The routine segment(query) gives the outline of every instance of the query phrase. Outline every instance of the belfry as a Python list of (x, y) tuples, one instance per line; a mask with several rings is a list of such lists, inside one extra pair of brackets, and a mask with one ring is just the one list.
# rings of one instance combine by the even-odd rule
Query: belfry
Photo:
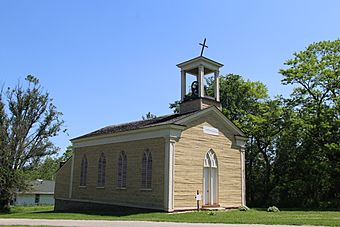
[[(180, 113), (185, 113), (206, 108), (210, 106), (215, 106), (221, 110), (219, 84), (219, 69), (224, 65), (202, 56), (200, 56), (181, 63), (177, 65), (181, 70), (181, 92)], [(204, 85), (205, 77), (210, 74), (213, 74), (214, 96), (212, 97), (208, 95)], [(191, 85), (191, 90), (190, 94), (186, 91), (187, 85), (186, 83), (188, 74), (193, 75), (196, 79)]]

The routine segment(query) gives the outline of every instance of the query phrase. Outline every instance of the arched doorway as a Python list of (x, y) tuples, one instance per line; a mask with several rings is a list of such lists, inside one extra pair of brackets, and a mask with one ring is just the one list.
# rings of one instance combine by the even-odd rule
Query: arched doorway
[(203, 187), (204, 191), (203, 196), (203, 204), (206, 206), (217, 206), (218, 204), (218, 166), (217, 157), (215, 153), (211, 148), (206, 154), (204, 160), (204, 168)]

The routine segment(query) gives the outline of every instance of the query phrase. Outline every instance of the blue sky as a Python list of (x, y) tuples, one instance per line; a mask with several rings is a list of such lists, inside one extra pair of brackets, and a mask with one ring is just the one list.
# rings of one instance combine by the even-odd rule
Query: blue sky
[(196, 0), (148, 1), (49, 1), (41, 0), (29, 1), (1, 0), (0, 8), (0, 85), (12, 86), (29, 74), (35, 75), (54, 100), (59, 111), (63, 112), (68, 135), (62, 134), (52, 140), (63, 150), (69, 143), (69, 139), (108, 125), (140, 119), (142, 115), (150, 111), (157, 115), (170, 114), (169, 103), (180, 98), (180, 73), (176, 64), (199, 55), (200, 49), (199, 43), (206, 37), (209, 48), (205, 51), (205, 56), (224, 64), (220, 74), (235, 73), (253, 81), (261, 81), (266, 84), (272, 96), (279, 94), (288, 95), (291, 89), (280, 84), (281, 77), (277, 70), (284, 67), (283, 62), (291, 57), (294, 52), (302, 50), (312, 42), (338, 39), (340, 34), (340, 1), (336, 0), (315, 1), (311, 0), (259, 1), (200, 1)]

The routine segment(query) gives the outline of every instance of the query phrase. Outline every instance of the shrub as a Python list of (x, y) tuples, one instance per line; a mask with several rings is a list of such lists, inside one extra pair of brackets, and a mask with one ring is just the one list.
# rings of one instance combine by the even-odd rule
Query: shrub
[(276, 206), (272, 206), (268, 208), (267, 211), (270, 212), (280, 212), (279, 208), (276, 207)]
[(209, 214), (207, 215), (215, 215), (215, 212), (211, 211), (207, 213)]
[(241, 211), (248, 211), (251, 209), (247, 207), (248, 206), (243, 205), (238, 208), (240, 212)]

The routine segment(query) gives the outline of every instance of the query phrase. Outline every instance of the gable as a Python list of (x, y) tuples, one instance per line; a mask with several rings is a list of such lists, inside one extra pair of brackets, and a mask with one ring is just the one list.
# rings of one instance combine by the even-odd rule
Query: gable
[[(213, 106), (211, 107), (203, 110), (189, 116), (176, 122), (177, 124), (186, 125), (188, 129), (189, 128), (204, 122), (206, 122), (212, 126), (211, 130), (212, 134), (214, 130), (213, 128), (217, 128), (218, 129), (226, 135), (231, 135), (239, 137), (245, 137), (245, 135), (239, 128), (223, 115), (224, 114), (215, 107)], [(205, 132), (209, 131), (209, 128), (206, 128)]]
[(191, 122), (186, 129), (182, 133), (182, 137), (186, 134), (195, 134), (193, 139), (195, 138), (199, 139), (200, 138), (206, 138), (206, 139), (211, 141), (211, 140), (215, 141), (215, 139), (219, 138), (228, 141), (228, 143), (232, 143), (235, 139), (234, 135), (232, 133), (231, 134), (229, 129), (218, 124), (218, 122), (216, 119), (207, 117), (203, 117), (198, 119)]

